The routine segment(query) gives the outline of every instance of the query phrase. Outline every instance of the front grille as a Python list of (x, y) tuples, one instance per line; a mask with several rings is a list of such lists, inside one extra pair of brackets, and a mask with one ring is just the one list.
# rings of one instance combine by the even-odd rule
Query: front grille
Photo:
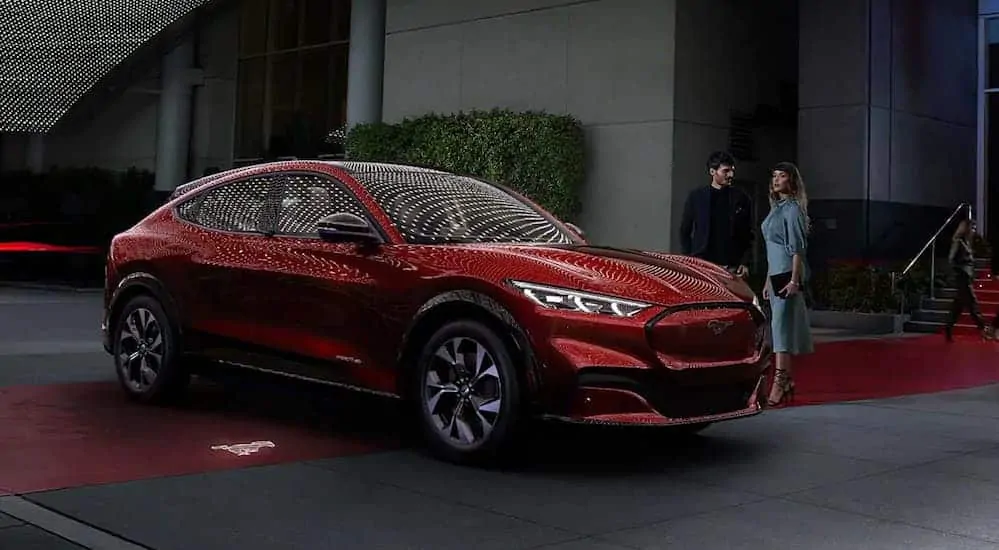
[(644, 396), (657, 411), (668, 417), (682, 417), (703, 416), (727, 413), (745, 409), (756, 385), (755, 381), (736, 384), (722, 384), (711, 386), (686, 387), (663, 385), (648, 388)]
[(762, 316), (747, 303), (710, 303), (685, 305), (667, 309), (646, 323), (645, 330), (648, 343), (659, 355), (661, 360), (671, 368), (679, 370), (723, 363), (735, 364), (755, 360), (761, 345), (764, 325)]

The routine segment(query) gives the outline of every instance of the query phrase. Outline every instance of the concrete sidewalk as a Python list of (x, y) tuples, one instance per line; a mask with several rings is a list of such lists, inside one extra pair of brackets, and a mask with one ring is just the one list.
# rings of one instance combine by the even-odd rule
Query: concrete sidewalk
[[(39, 528), (69, 534), (85, 524), (155, 550), (358, 549), (569, 549), (592, 550), (682, 548), (729, 549), (789, 548), (830, 549), (999, 549), (999, 386), (880, 401), (785, 409), (713, 427), (685, 443), (653, 431), (555, 430), (536, 446), (527, 466), (505, 471), (461, 468), (437, 462), (410, 450), (29, 494), (22, 498), (60, 514), (39, 520)], [(0, 548), (31, 548), (15, 544), (44, 534), (23, 526), (0, 528)], [(98, 545), (78, 532), (75, 539), (85, 548), (118, 548)], [(37, 548), (74, 548), (55, 541)], [(0, 511), (10, 513), (13, 507), (0, 501)], [(82, 523), (69, 529), (66, 518)]]

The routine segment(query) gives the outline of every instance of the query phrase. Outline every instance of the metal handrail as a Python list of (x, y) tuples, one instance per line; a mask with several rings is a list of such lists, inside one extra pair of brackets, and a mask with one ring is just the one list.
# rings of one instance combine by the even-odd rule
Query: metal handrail
[(972, 209), (970, 203), (961, 203), (941, 225), (931, 238), (926, 243), (923, 247), (912, 259), (905, 269), (899, 274), (902, 278), (910, 271), (927, 249), (934, 245), (940, 235), (950, 224), (964, 207), (968, 209), (968, 219), (972, 220)]
[[(961, 203), (940, 226), (937, 230), (920, 250), (900, 273), (891, 272), (891, 290), (893, 294), (896, 292), (896, 285), (898, 280), (906, 276), (928, 249), (931, 250), (930, 296), (931, 299), (935, 298), (936, 262), (936, 243), (941, 234), (954, 220), (960, 214), (962, 210), (966, 208), (968, 213), (968, 219), (972, 220), (972, 206), (968, 203)], [(904, 310), (904, 300), (899, 306)]]

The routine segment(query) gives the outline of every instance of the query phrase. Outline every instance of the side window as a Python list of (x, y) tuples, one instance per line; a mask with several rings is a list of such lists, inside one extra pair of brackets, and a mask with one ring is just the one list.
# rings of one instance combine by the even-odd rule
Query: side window
[(262, 230), (267, 218), (269, 196), (276, 183), (275, 176), (263, 176), (235, 182), (223, 185), (185, 202), (178, 207), (178, 212), (181, 218), (210, 229), (234, 232), (257, 232)]
[(368, 218), (365, 208), (349, 190), (319, 175), (303, 174), (290, 174), (285, 181), (277, 227), (277, 234), (300, 236), (317, 236), (316, 228), (319, 220), (330, 215), (344, 212), (354, 214), (363, 218)]

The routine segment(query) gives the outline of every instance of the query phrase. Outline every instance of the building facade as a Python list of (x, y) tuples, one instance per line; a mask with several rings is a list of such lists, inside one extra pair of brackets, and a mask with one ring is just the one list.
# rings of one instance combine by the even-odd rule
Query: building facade
[[(807, 182), (816, 247), (833, 256), (878, 258), (910, 254), (960, 202), (972, 202), (984, 228), (990, 225), (990, 186), (987, 111), (995, 90), (986, 83), (990, 20), (993, 2), (969, 0), (541, 0), (185, 0), (171, 16), (161, 14), (145, 42), (108, 67), (77, 100), (50, 124), (8, 124), (0, 140), (0, 169), (93, 165), (122, 169), (133, 166), (157, 171), (157, 187), (165, 190), (209, 170), (289, 156), (337, 157), (342, 129), (357, 122), (392, 121), (423, 114), (498, 107), (572, 114), (585, 125), (589, 161), (580, 223), (596, 243), (665, 250), (678, 248), (676, 230), (685, 194), (708, 181), (704, 162), (711, 151), (728, 148), (739, 158), (738, 181), (755, 198), (758, 218), (766, 214), (769, 167), (781, 160), (797, 161)], [(0, 111), (5, 119), (30, 115)]]

